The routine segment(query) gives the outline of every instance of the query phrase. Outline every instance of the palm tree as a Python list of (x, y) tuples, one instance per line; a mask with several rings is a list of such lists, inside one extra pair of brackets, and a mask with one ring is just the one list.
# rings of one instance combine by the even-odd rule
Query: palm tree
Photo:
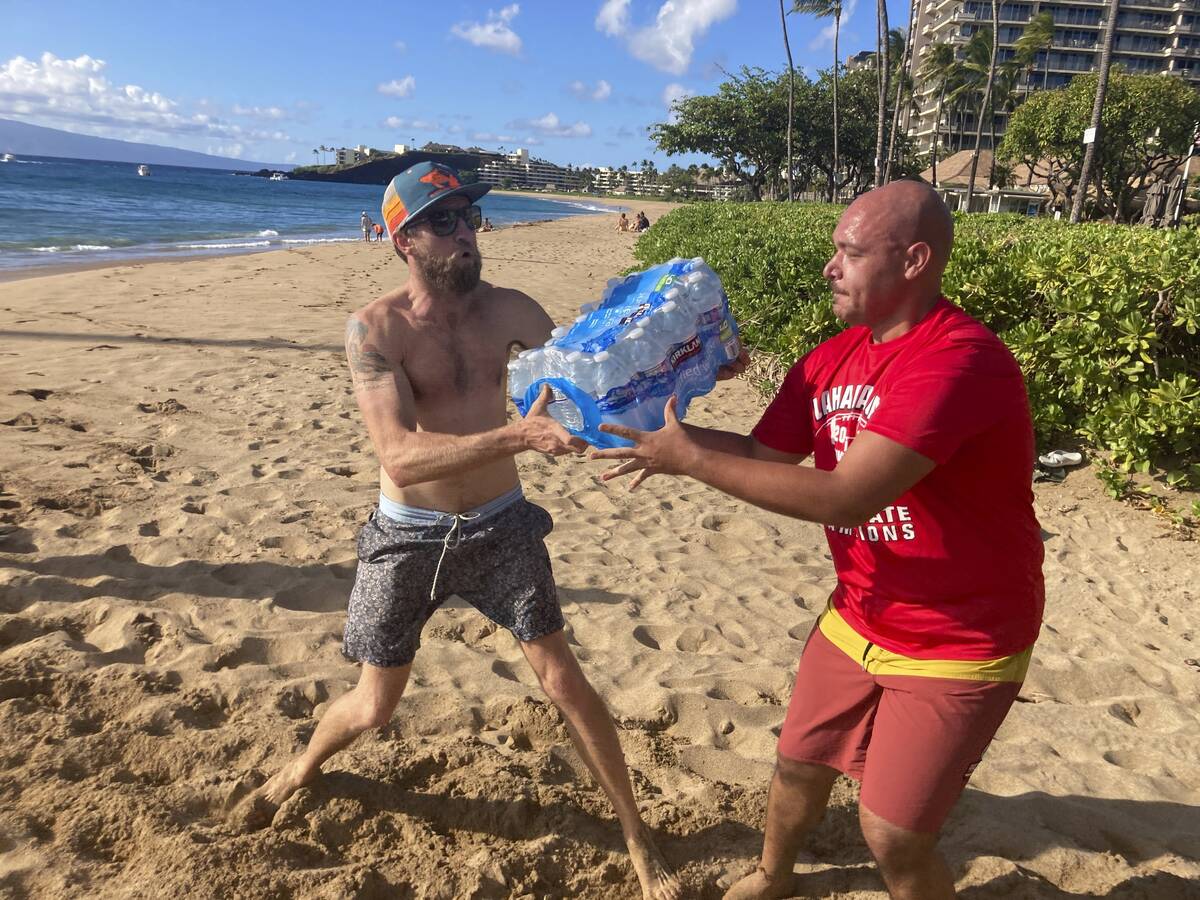
[(1024, 28), (1021, 35), (1015, 43), (1016, 59), (1026, 68), (1025, 89), (1025, 97), (1030, 93), (1030, 81), (1039, 51), (1045, 50), (1046, 58), (1043, 67), (1043, 80), (1042, 89), (1045, 90), (1048, 82), (1049, 58), (1053, 43), (1055, 28), (1052, 12), (1044, 11), (1032, 18)]
[(910, 14), (907, 33), (901, 34), (898, 30), (891, 33), (897, 37), (900, 60), (896, 68), (896, 89), (885, 171), (885, 182), (890, 181), (892, 165), (895, 157), (896, 134), (899, 130), (903, 97), (905, 90), (911, 88), (911, 79), (908, 72), (910, 61), (916, 13), (919, 0), (912, 0), (910, 7)]
[(875, 158), (875, 186), (880, 187), (884, 182), (884, 145), (885, 125), (890, 79), (889, 46), (889, 30), (886, 0), (877, 0), (877, 42), (876, 67), (878, 86), (878, 110)]
[(948, 89), (952, 88), (960, 75), (960, 66), (956, 58), (954, 45), (944, 42), (931, 44), (921, 68), (921, 78), (938, 86), (938, 99), (936, 107), (931, 157), (932, 165), (932, 183), (937, 186), (937, 160), (944, 103)]
[(787, 146), (787, 170), (786, 168), (788, 199), (789, 203), (794, 200), (793, 185), (793, 161), (792, 138), (794, 111), (794, 66), (789, 43), (786, 20), (786, 13), (783, 0), (779, 0), (779, 5), (785, 50), (788, 62), (789, 79), (788, 92), (787, 132), (786, 136)]
[(1005, 115), (1005, 129), (1017, 104), (1017, 85), (1020, 78), (1020, 66), (1016, 60), (1010, 60), (998, 65), (996, 80), (993, 88), (991, 130), (992, 167), (989, 176), (989, 189), (997, 185), (996, 150), (997, 146), (995, 112), (999, 108)]
[(313, 155), (318, 158), (318, 162), (320, 160), (319, 153), (318, 149), (315, 148), (311, 151), (315, 154)]
[(836, 202), (840, 186), (839, 181), (839, 112), (838, 97), (840, 20), (843, 8), (841, 0), (794, 0), (792, 12), (807, 13), (819, 18), (832, 17), (834, 21), (833, 66), (832, 84), (833, 88), (833, 129), (832, 196)]
[(1097, 84), (1093, 107), (1090, 127), (1092, 131), (1093, 140), (1087, 145), (1077, 186), (1070, 220), (1073, 224), (1079, 222), (1082, 215), (1084, 200), (1093, 165), (1096, 147), (1100, 139), (1100, 133), (1116, 26), (1119, 9), (1119, 0), (1109, 0), (1107, 21), (1104, 36)]
[(991, 43), (986, 82), (977, 120), (974, 148), (967, 187), (966, 212), (970, 212), (974, 192), (977, 169), (981, 146), (984, 115), (992, 115), (991, 104), (993, 87), (995, 79), (998, 52), (999, 0), (991, 0), (992, 19), (991, 30)]

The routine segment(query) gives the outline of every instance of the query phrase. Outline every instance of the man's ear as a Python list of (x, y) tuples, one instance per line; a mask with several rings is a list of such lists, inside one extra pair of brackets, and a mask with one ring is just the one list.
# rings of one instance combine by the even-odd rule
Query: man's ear
[(932, 250), (929, 244), (924, 242), (919, 242), (908, 247), (904, 277), (908, 280), (914, 280), (918, 278), (928, 270), (932, 262), (933, 256)]
[(402, 228), (398, 228), (392, 235), (392, 243), (397, 253), (406, 260), (412, 245), (412, 240)]

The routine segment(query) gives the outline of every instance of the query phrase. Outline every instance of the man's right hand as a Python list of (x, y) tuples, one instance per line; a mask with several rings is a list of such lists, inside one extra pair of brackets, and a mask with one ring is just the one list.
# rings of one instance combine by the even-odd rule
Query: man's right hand
[(539, 396), (529, 409), (525, 417), (517, 423), (525, 447), (551, 456), (558, 456), (568, 454), (582, 454), (589, 445), (581, 438), (573, 436), (559, 423), (548, 414), (547, 409), (552, 396), (552, 391), (549, 385), (543, 385)]

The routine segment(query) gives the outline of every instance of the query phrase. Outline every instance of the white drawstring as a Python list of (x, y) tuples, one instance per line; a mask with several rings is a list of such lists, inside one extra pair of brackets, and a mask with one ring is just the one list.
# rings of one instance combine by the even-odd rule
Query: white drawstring
[(440, 574), (440, 570), (447, 551), (458, 546), (461, 536), (461, 526), (463, 522), (479, 518), (479, 512), (468, 512), (460, 514), (453, 514), (449, 513), (439, 516), (434, 525), (441, 525), (446, 518), (452, 519), (452, 523), (443, 543), (443, 548), (436, 569), (430, 593), (430, 603), (435, 601), (436, 590)]

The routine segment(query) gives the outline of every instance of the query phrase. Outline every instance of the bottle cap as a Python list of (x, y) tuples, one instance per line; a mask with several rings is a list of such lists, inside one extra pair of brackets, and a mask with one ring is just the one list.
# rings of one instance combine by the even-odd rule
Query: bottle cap
[(636, 340), (640, 339), (644, 336), (645, 332), (642, 327), (635, 327), (625, 334), (625, 339)]
[(592, 358), (594, 362), (599, 363), (603, 362), (609, 359), (610, 355), (607, 351), (603, 350), (596, 353)]
[(672, 312), (678, 308), (678, 304), (673, 300), (668, 300), (660, 306), (656, 312), (657, 313), (668, 313)]
[(569, 329), (564, 326), (558, 326), (551, 331), (551, 336), (555, 338), (560, 337), (568, 332)]

